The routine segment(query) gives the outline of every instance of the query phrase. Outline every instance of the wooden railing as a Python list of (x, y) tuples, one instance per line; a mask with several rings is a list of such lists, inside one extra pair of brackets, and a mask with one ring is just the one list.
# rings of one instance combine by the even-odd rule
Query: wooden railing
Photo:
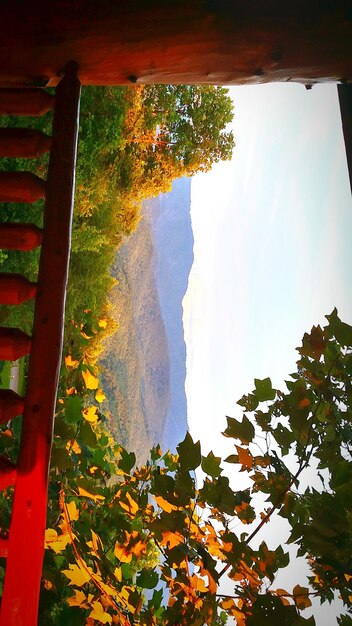
[(38, 280), (35, 285), (19, 275), (0, 274), (0, 303), (15, 305), (29, 298), (35, 298), (34, 324), (31, 337), (15, 328), (0, 328), (0, 360), (14, 360), (29, 353), (29, 364), (27, 390), (24, 399), (9, 389), (0, 392), (0, 423), (6, 423), (18, 414), (23, 414), (20, 449), (16, 465), (4, 457), (0, 457), (0, 490), (15, 484), (9, 535), (0, 537), (0, 556), (6, 557), (5, 579), (0, 612), (0, 626), (37, 626), (38, 606), (44, 547), (49, 467), (58, 379), (61, 361), (65, 298), (69, 258), (79, 110), (80, 87), (75, 63), (69, 63), (53, 97), (41, 89), (0, 89), (0, 114), (7, 114), (37, 116), (54, 109), (52, 137), (30, 129), (0, 129), (0, 156), (34, 158), (50, 150), (48, 172), (46, 182), (29, 172), (0, 173), (0, 202), (32, 202), (40, 198), (45, 198), (43, 230), (25, 222), (25, 203), (22, 223), (0, 223), (0, 248), (22, 250), (30, 250), (41, 245)]

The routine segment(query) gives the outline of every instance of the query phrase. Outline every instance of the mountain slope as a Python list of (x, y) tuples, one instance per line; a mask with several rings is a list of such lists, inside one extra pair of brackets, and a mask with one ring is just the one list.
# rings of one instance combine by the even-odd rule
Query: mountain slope
[(174, 183), (173, 190), (145, 203), (142, 218), (137, 230), (117, 253), (113, 273), (118, 282), (112, 293), (113, 313), (119, 325), (117, 333), (111, 338), (102, 359), (103, 373), (103, 386), (108, 399), (108, 408), (111, 415), (111, 428), (118, 440), (127, 448), (136, 452), (138, 462), (144, 461), (153, 443), (161, 443), (163, 448), (174, 448), (177, 442), (182, 439), (187, 428), (187, 406), (185, 392), (185, 363), (186, 353), (183, 335), (182, 314), (182, 299), (187, 288), (189, 272), (193, 261), (193, 238), (189, 213), (190, 205), (190, 179), (183, 179)]

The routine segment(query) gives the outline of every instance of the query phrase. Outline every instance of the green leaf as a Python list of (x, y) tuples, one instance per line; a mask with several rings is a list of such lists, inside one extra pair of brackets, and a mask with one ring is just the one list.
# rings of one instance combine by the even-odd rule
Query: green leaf
[(55, 467), (59, 470), (66, 470), (74, 468), (74, 464), (69, 455), (68, 451), (64, 448), (54, 448), (52, 452), (51, 459), (51, 467)]
[(82, 418), (82, 410), (83, 406), (82, 399), (78, 395), (74, 395), (68, 397), (65, 402), (65, 418), (68, 423), (75, 423), (79, 422)]
[(200, 466), (201, 461), (201, 457), (200, 442), (194, 443), (190, 433), (187, 432), (184, 440), (177, 446), (177, 450), (179, 457), (179, 463), (182, 469), (193, 470)]
[(218, 477), (221, 474), (222, 470), (220, 466), (221, 461), (221, 457), (216, 457), (211, 450), (206, 457), (202, 457), (202, 461), (201, 466), (203, 471), (207, 474), (214, 478)]
[(348, 346), (352, 346), (352, 327), (346, 323), (341, 321), (337, 313), (336, 307), (331, 314), (326, 316), (329, 322), (328, 330), (331, 330), (336, 339), (341, 345)]
[(143, 568), (138, 575), (136, 582), (137, 586), (141, 587), (143, 589), (151, 589), (155, 588), (159, 581), (159, 577), (158, 573), (151, 568)]
[(255, 390), (254, 394), (259, 402), (269, 401), (270, 400), (274, 400), (276, 393), (276, 391), (272, 388), (272, 384), (270, 378), (266, 378), (262, 380), (258, 379), (254, 379), (255, 386)]
[(244, 407), (246, 410), (251, 412), (255, 410), (258, 406), (259, 402), (259, 400), (257, 396), (253, 394), (249, 394), (247, 395), (243, 395), (241, 399), (237, 401), (237, 404)]
[(230, 417), (226, 417), (228, 425), (226, 429), (223, 433), (223, 435), (230, 438), (239, 439), (243, 444), (247, 444), (251, 442), (254, 436), (254, 428), (252, 424), (244, 414), (242, 422), (240, 422), (234, 418)]
[(136, 462), (136, 456), (133, 452), (129, 453), (123, 448), (121, 448), (120, 453), (120, 458), (118, 462), (119, 469), (120, 469), (127, 474), (129, 474), (131, 470), (134, 466)]

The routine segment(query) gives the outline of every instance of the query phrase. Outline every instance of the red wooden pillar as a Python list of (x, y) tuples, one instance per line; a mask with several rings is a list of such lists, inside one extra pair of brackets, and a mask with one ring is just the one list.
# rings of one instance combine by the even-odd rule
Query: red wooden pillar
[(43, 240), (41, 254), (32, 343), (19, 456), (8, 546), (4, 588), (0, 616), (0, 626), (37, 626), (38, 606), (44, 548), (44, 538), (46, 523), (48, 476), (58, 379), (60, 368), (64, 320), (64, 309), (69, 257), (77, 139), (80, 84), (77, 78), (75, 64), (70, 64), (56, 91), (52, 144), (46, 188), (46, 197)]

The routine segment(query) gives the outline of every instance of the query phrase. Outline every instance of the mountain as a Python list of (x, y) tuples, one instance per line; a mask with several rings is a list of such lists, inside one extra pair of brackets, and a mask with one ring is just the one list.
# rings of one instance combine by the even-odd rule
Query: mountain
[(177, 443), (182, 440), (187, 429), (187, 405), (185, 392), (186, 356), (182, 319), (182, 300), (188, 285), (188, 278), (193, 260), (193, 237), (190, 215), (190, 179), (182, 179), (174, 182), (172, 192), (144, 202), (141, 220), (137, 230), (118, 251), (112, 273), (118, 282), (111, 295), (114, 316), (120, 327), (111, 339), (102, 358), (103, 385), (107, 398), (111, 429), (125, 447), (136, 452), (138, 463), (144, 462), (153, 443), (160, 443), (163, 449), (175, 449)]

